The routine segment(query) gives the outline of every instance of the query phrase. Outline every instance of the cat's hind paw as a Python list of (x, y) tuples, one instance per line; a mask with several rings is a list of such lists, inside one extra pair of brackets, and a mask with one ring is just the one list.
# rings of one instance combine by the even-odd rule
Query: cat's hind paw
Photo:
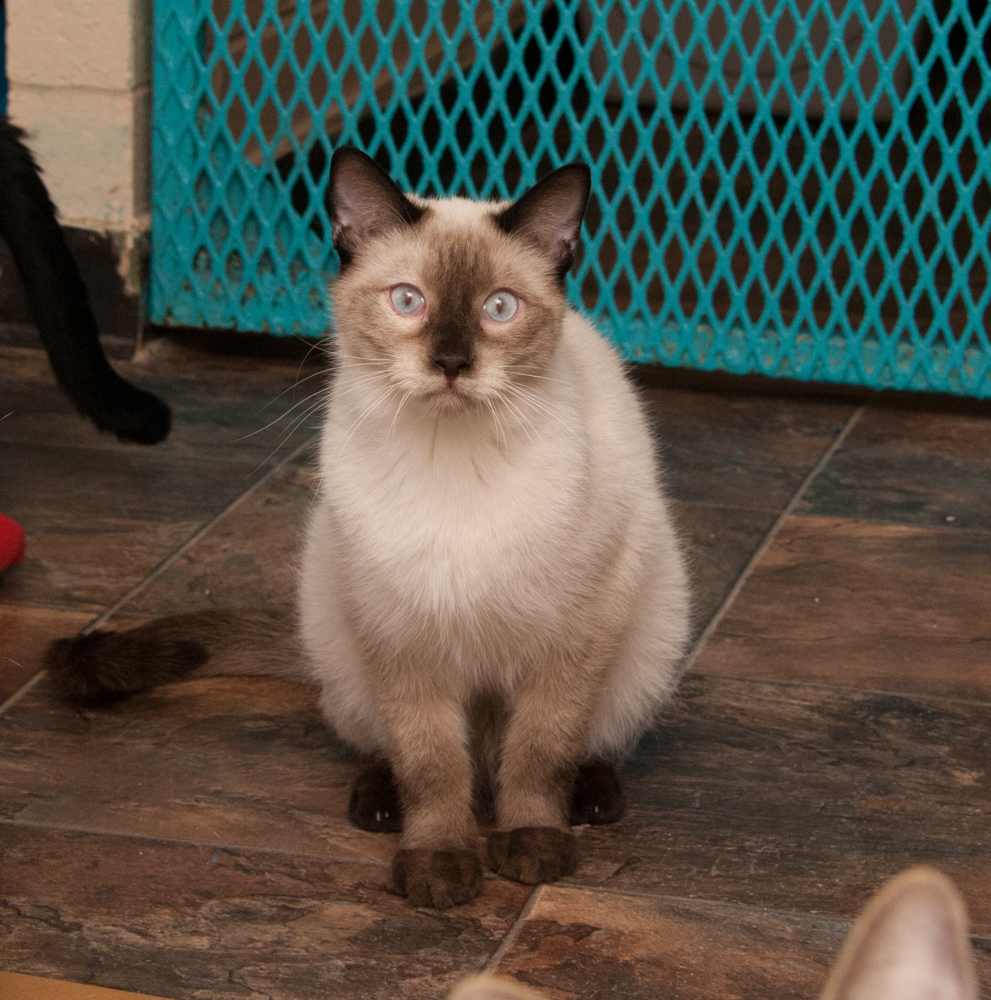
[(438, 850), (420, 848), (399, 850), (393, 859), (392, 872), (394, 885), (399, 894), (406, 896), (412, 906), (444, 909), (469, 902), (480, 893), (482, 881), (482, 867), (476, 851), (460, 849)]
[(574, 872), (577, 867), (579, 859), (577, 839), (571, 832), (552, 827), (522, 827), (509, 831), (496, 831), (488, 836), (488, 854), (490, 867), (499, 874), (519, 882), (530, 884), (555, 881)]
[(379, 762), (364, 770), (353, 783), (348, 811), (349, 820), (357, 828), (372, 832), (401, 832), (403, 824), (402, 805), (390, 766), (384, 762)]
[(592, 760), (580, 766), (574, 783), (569, 820), (572, 825), (591, 824), (596, 825), (613, 823), (621, 818), (625, 810), (625, 797), (614, 766), (601, 760)]

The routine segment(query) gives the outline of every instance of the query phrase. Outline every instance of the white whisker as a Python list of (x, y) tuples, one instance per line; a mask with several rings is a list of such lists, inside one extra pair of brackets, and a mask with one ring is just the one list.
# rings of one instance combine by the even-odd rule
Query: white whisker
[(518, 386), (507, 385), (504, 390), (511, 393), (521, 399), (530, 407), (549, 419), (559, 423), (563, 426), (567, 426), (567, 424), (559, 413), (538, 396)]
[(302, 423), (315, 411), (320, 407), (321, 403), (317, 402), (305, 411), (302, 416), (295, 419), (289, 429), (275, 447), (262, 462), (260, 462), (254, 471), (256, 472), (265, 465), (276, 455)]
[(274, 419), (262, 427), (240, 437), (228, 443), (239, 443), (247, 439), (265, 431), (287, 417), (296, 409), (315, 397), (326, 392), (325, 386), (320, 388), (295, 404), (278, 417)]
[(261, 413), (280, 399), (287, 393), (293, 390), (307, 381), (313, 378), (327, 374), (326, 370), (322, 369), (311, 374), (300, 380), (297, 372), (297, 379), (292, 386), (280, 393), (259, 410), (256, 416)]
[(516, 366), (507, 366), (504, 370), (518, 376), (545, 380), (555, 382), (561, 384), (566, 384), (565, 380), (545, 375), (541, 375), (521, 370)]
[(351, 438), (358, 428), (371, 413), (383, 403), (385, 397), (376, 396), (361, 414), (355, 419), (340, 446), (335, 456), (335, 460), (340, 457)]
[(387, 436), (387, 440), (392, 436), (400, 413), (407, 401), (413, 393), (413, 389), (409, 389), (400, 402), (394, 417)]
[(508, 443), (506, 440), (505, 435), (502, 431), (501, 425), (495, 408), (491, 400), (485, 397), (484, 400), (492, 413), (494, 421), (494, 425), (496, 430), (496, 448), (499, 449), (499, 441), (500, 433), (506, 446)]
[(530, 441), (532, 445), (536, 444), (528, 429), (528, 424), (536, 433), (536, 429), (530, 421), (525, 416), (519, 408), (510, 400), (503, 395), (502, 402), (509, 407), (517, 419), (522, 429)]

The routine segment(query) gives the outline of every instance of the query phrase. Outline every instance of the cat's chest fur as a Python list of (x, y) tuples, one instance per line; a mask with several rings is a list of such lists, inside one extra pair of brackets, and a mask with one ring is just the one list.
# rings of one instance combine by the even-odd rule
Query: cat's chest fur
[(370, 403), (344, 385), (334, 391), (324, 432), (322, 462), (326, 474), (322, 498), (337, 554), (347, 577), (354, 612), (378, 629), (391, 620), (403, 631), (414, 621), (420, 631), (432, 620), (447, 628), (467, 622), (481, 642), (490, 630), (524, 633), (561, 631), (578, 596), (603, 572), (623, 518), (622, 502), (609, 503), (609, 480), (597, 451), (584, 402), (572, 387), (543, 394), (541, 409), (530, 413), (526, 425), (484, 410), (443, 418), (413, 410), (394, 419), (395, 406), (369, 415), (357, 428), (353, 425)]

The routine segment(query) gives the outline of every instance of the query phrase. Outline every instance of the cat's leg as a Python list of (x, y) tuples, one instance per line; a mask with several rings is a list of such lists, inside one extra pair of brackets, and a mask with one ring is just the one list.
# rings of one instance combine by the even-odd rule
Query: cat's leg
[(23, 142), (24, 134), (0, 114), (0, 235), (7, 241), (23, 282), (26, 297), (57, 381), (82, 414), (93, 421), (98, 429), (114, 432), (120, 439), (153, 445), (169, 435), (171, 409), (157, 397), (127, 382), (109, 365), (99, 340), (97, 323), (79, 269), (56, 218), (56, 213), (31, 154)]
[(602, 654), (575, 658), (552, 659), (538, 665), (524, 678), (516, 695), (505, 738), (497, 792), (497, 831), (488, 840), (489, 863), (501, 875), (526, 883), (553, 881), (574, 871), (578, 862), (577, 840), (570, 829), (572, 795), (586, 741), (587, 730), (604, 661)]
[(387, 684), (388, 695), (379, 697), (382, 719), (388, 735), (389, 759), (399, 792), (403, 813), (403, 836), (392, 866), (394, 887), (414, 905), (443, 909), (472, 900), (481, 890), (482, 870), (476, 846), (477, 828), (472, 809), (472, 767), (467, 747), (465, 714), (462, 706), (446, 695), (421, 684)]

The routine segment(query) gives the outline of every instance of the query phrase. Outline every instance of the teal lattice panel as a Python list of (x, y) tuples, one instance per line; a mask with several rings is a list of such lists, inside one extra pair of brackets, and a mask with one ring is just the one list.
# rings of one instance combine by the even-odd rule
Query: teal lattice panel
[(544, 2), (353, 0), (156, 0), (154, 29), (153, 212), (150, 305), (153, 322), (319, 335), (327, 328), (325, 284), (335, 267), (324, 200), (330, 152), (342, 143), (362, 146), (409, 190), (512, 198), (550, 167), (578, 158), (592, 165), (594, 180), (583, 256), (570, 281), (571, 297), (602, 324), (629, 358), (709, 369), (991, 396), (991, 69), (991, 9), (987, 0), (691, 0)]

